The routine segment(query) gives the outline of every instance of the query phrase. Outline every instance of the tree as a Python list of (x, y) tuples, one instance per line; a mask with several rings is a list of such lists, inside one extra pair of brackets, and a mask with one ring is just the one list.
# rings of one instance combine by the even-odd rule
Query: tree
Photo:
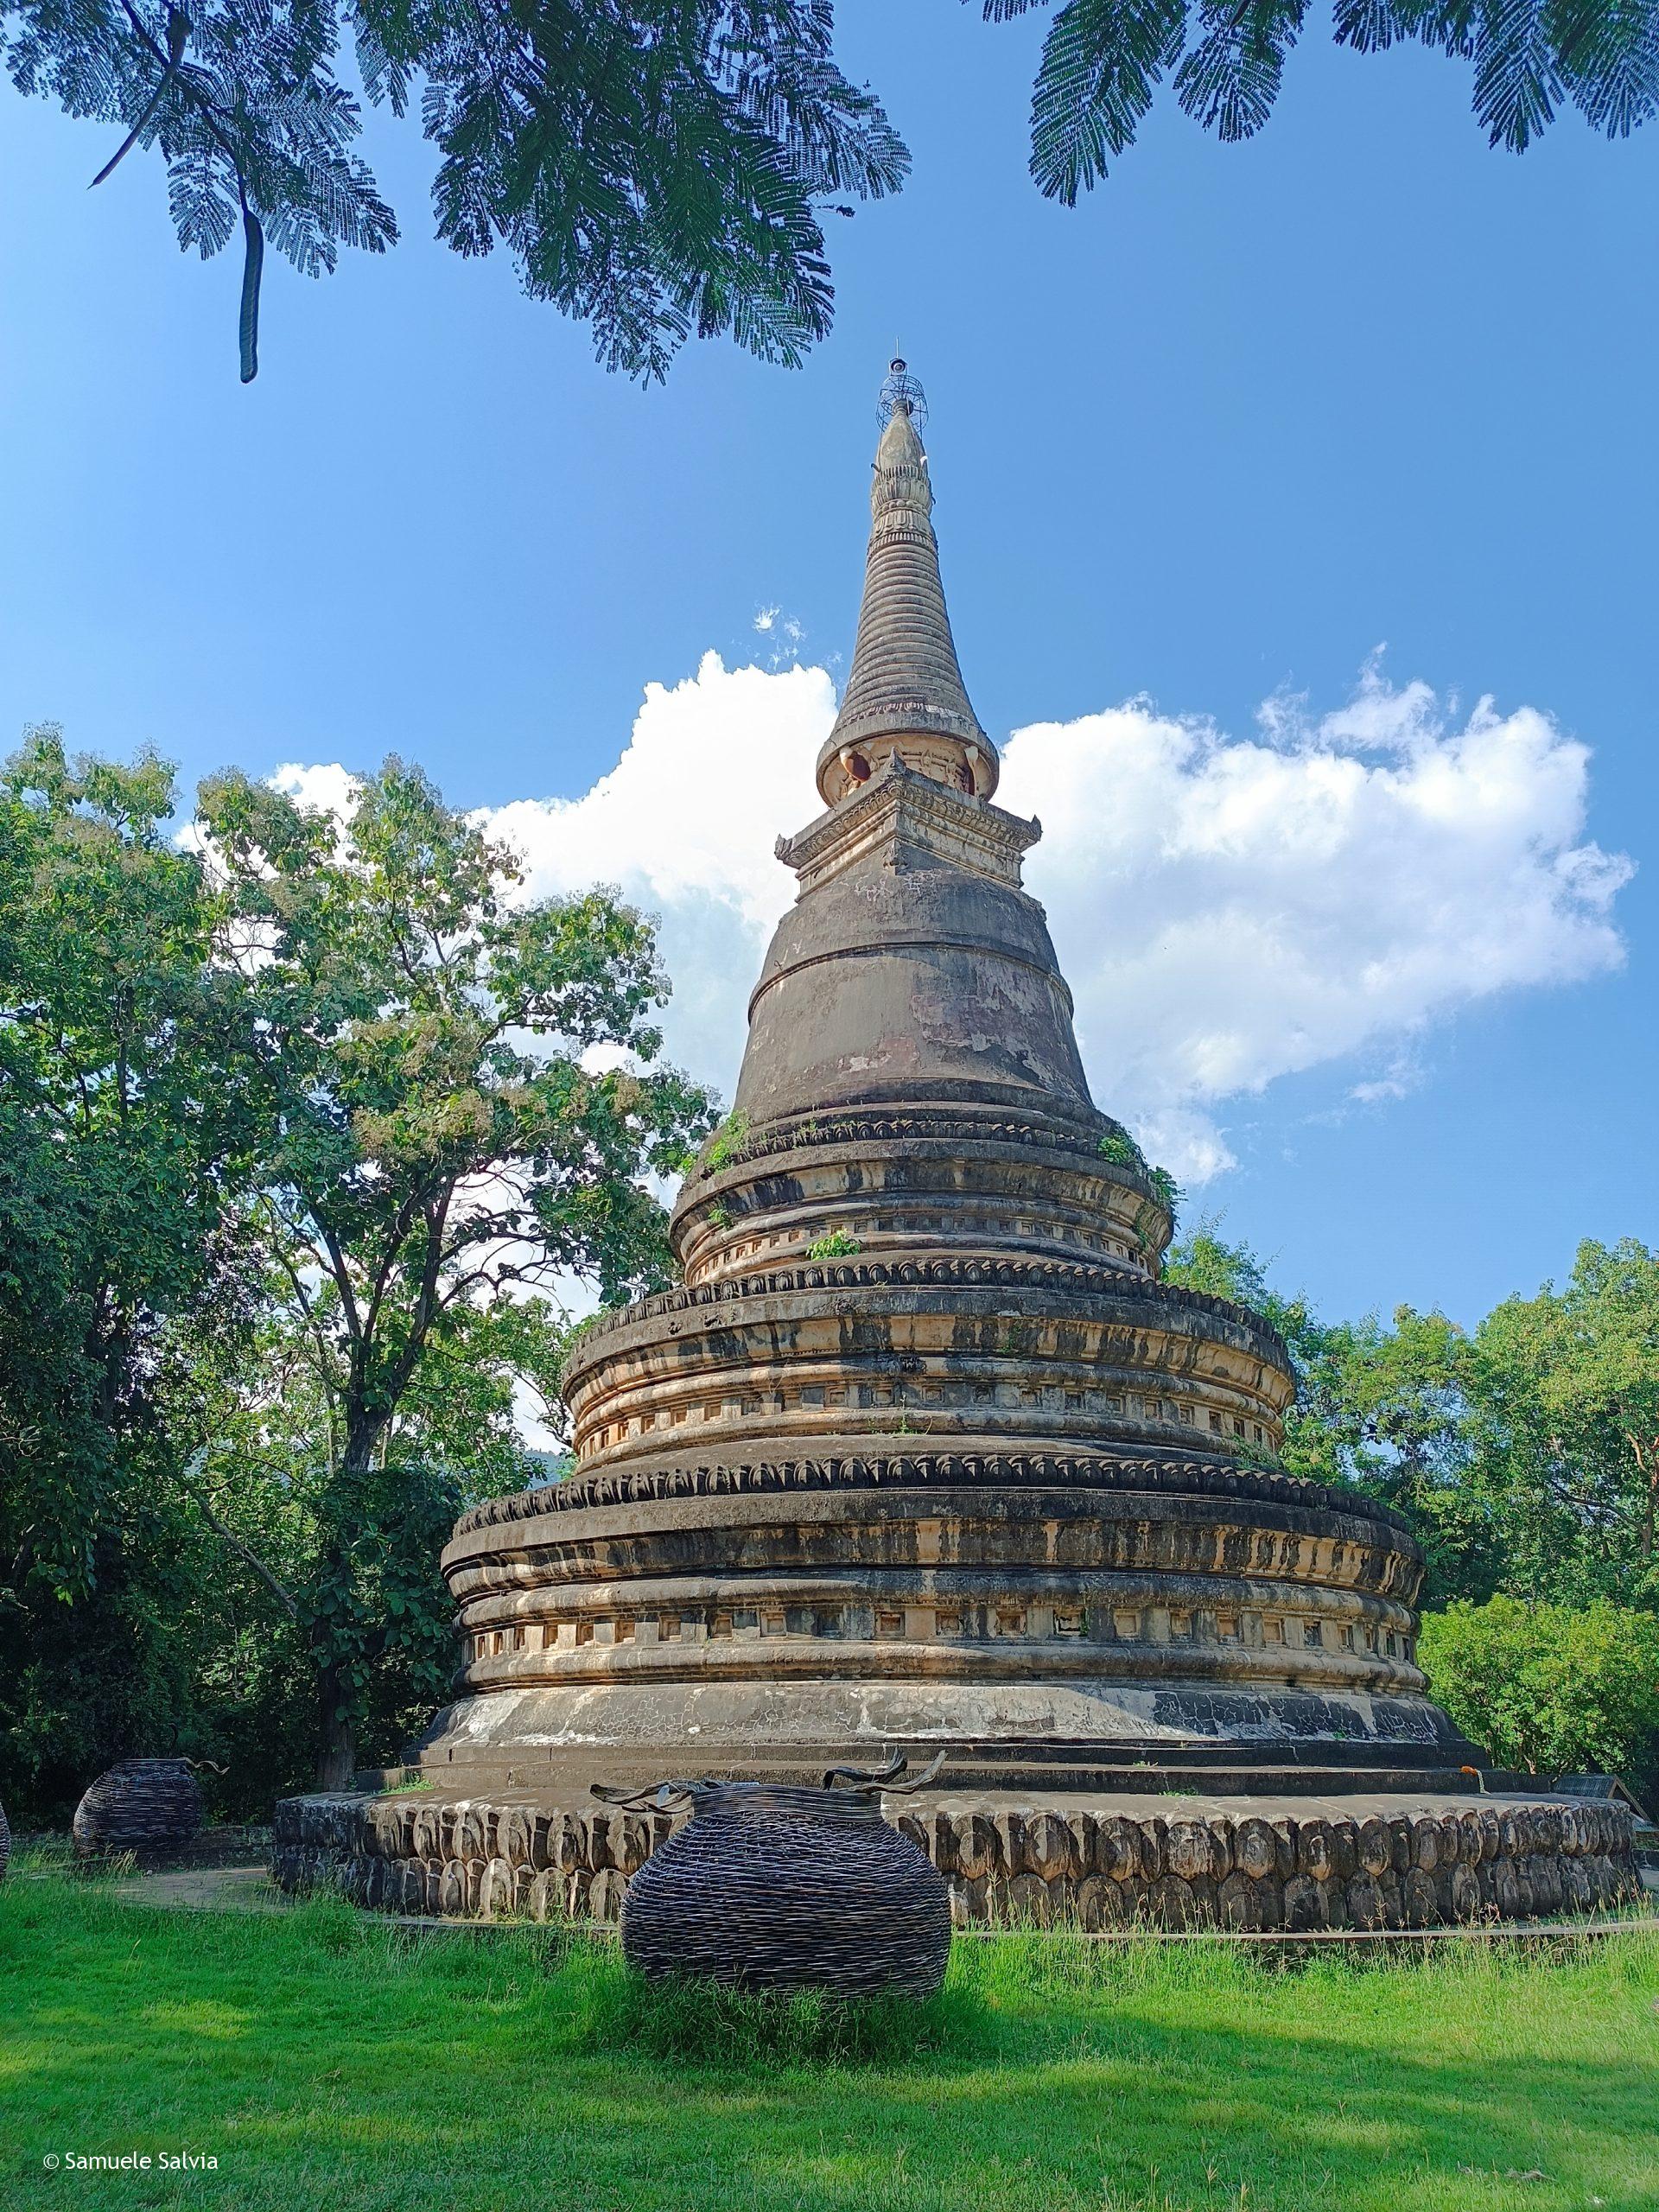
[(760, 358), (791, 364), (829, 327), (833, 298), (820, 220), (827, 207), (898, 189), (909, 159), (873, 94), (849, 83), (835, 63), (827, 0), (0, 0), (0, 47), (16, 88), (126, 131), (101, 180), (135, 147), (160, 152), (180, 245), (211, 257), (239, 234), (245, 245), (239, 341), (244, 382), (256, 374), (259, 292), (266, 240), (308, 275), (334, 270), (341, 245), (380, 252), (397, 240), (397, 220), (355, 148), (363, 115), (337, 73), (344, 32), (368, 99), (404, 116), (418, 92), (423, 130), (441, 155), (433, 192), (438, 237), (468, 256), (507, 245), (527, 291), (592, 324), (601, 360), (636, 376), (658, 378), (685, 337), (728, 334)]
[(251, 1103), (236, 1069), (236, 985), (211, 960), (213, 913), (198, 862), (168, 837), (174, 772), (149, 753), (129, 766), (67, 758), (57, 730), (40, 728), (0, 772), (0, 1719), (4, 1719), (4, 1790), (16, 1809), (56, 1810), (113, 1754), (174, 1749), (190, 1727), (189, 1542), (168, 1484), (165, 1402), (175, 1376), (175, 1332), (221, 1301), (232, 1264), (231, 1214), (254, 1137)]
[[(1064, 0), (1046, 35), (1033, 97), (1031, 172), (1043, 192), (1069, 206), (1106, 175), (1109, 159), (1126, 150), (1166, 74), (1184, 111), (1226, 142), (1250, 137), (1266, 122), (1280, 91), (1285, 64), (1306, 18), (1304, 0)], [(1372, 53), (1412, 39), (1473, 64), (1473, 111), (1493, 145), (1522, 152), (1568, 100), (1594, 128), (1615, 137), (1626, 136), (1659, 107), (1659, 0), (1338, 0), (1332, 29), (1338, 44)], [(1046, 4), (1048, 0), (983, 0), (987, 19), (1007, 20)]]
[(1652, 1774), (1659, 1748), (1659, 1622), (1652, 1614), (1599, 1598), (1580, 1607), (1499, 1596), (1481, 1605), (1459, 1601), (1422, 1618), (1419, 1651), (1433, 1694), (1471, 1739), (1487, 1747), (1500, 1765), (1553, 1775), (1567, 1770), (1607, 1770), (1644, 1780)]
[[(359, 785), (346, 824), (232, 772), (203, 785), (199, 823), (222, 905), (219, 955), (238, 976), (264, 1137), (239, 1220), (254, 1268), (247, 1305), (264, 1340), (244, 1363), (232, 1333), (232, 1414), (217, 1419), (226, 1393), (205, 1394), (194, 1478), (201, 1506), (257, 1564), (307, 1638), (315, 1681), (323, 1787), (349, 1779), (367, 1680), (391, 1651), (435, 1660), (431, 1605), (435, 1554), (458, 1503), (442, 1409), (467, 1376), (500, 1395), (504, 1376), (552, 1375), (559, 1333), (541, 1302), (569, 1274), (591, 1278), (607, 1301), (664, 1283), (670, 1268), (664, 1210), (641, 1179), (671, 1173), (715, 1118), (706, 1093), (657, 1061), (662, 1038), (646, 1017), (667, 994), (650, 925), (607, 893), (524, 901), (512, 855), (444, 802), (422, 774), (392, 759)], [(293, 1587), (224, 1515), (211, 1484), (228, 1459), (268, 1462), (305, 1524), (303, 1587)]]
[(1170, 1254), (1170, 1279), (1243, 1303), (1264, 1315), (1286, 1340), (1298, 1388), (1286, 1420), (1280, 1463), (1291, 1473), (1325, 1484), (1353, 1485), (1395, 1505), (1410, 1518), (1426, 1552), (1427, 1601), (1491, 1594), (1503, 1573), (1506, 1556), (1499, 1515), (1489, 1493), (1468, 1479), (1472, 1448), (1469, 1340), (1445, 1315), (1399, 1307), (1389, 1328), (1373, 1315), (1353, 1323), (1327, 1323), (1316, 1317), (1304, 1296), (1287, 1299), (1270, 1288), (1263, 1264), (1248, 1245), (1225, 1243), (1214, 1223), (1203, 1223)]
[(212, 918), (198, 864), (165, 835), (174, 793), (171, 768), (149, 754), (130, 766), (67, 760), (57, 731), (36, 730), (0, 774), (0, 1510), (10, 1592), (32, 1583), (66, 1600), (87, 1587), (94, 1545), (115, 1492), (160, 1446), (156, 1418), (168, 1319), (211, 1300), (226, 1262), (226, 1209), (254, 1135), (251, 1101), (234, 1066), (235, 989), (210, 963)]
[(1475, 1333), (1471, 1375), (1479, 1425), (1474, 1478), (1511, 1527), (1516, 1584), (1533, 1594), (1601, 1593), (1652, 1605), (1659, 1601), (1656, 1523), (1659, 1519), (1659, 1254), (1631, 1237), (1611, 1247), (1589, 1240), (1580, 1245), (1572, 1275), (1560, 1291), (1548, 1282), (1532, 1299), (1512, 1298), (1492, 1310)]
[[(160, 151), (179, 242), (209, 258), (239, 234), (245, 248), (239, 333), (243, 380), (257, 373), (259, 294), (266, 239), (308, 275), (334, 270), (340, 245), (384, 252), (398, 238), (397, 221), (356, 148), (363, 112), (338, 73), (344, 35), (369, 100), (403, 118), (415, 102), (441, 159), (433, 189), (438, 237), (468, 256), (506, 244), (528, 292), (589, 323), (606, 366), (658, 378), (685, 337), (728, 334), (760, 358), (793, 365), (830, 326), (833, 299), (821, 216), (900, 188), (910, 159), (873, 92), (848, 80), (833, 56), (833, 0), (0, 0), (0, 48), (16, 88), (125, 132), (95, 183), (136, 149)], [(1071, 205), (1127, 147), (1166, 73), (1185, 111), (1225, 141), (1249, 137), (1268, 119), (1306, 11), (1299, 0), (1064, 0), (1050, 27), (1033, 93), (1031, 170), (1043, 193)], [(1338, 0), (1336, 39), (1363, 52), (1414, 39), (1473, 63), (1474, 110), (1493, 143), (1522, 151), (1568, 100), (1598, 130), (1622, 137), (1653, 114), (1659, 94), (1659, 0)], [(1010, 20), (1049, 0), (982, 0), (988, 20)]]

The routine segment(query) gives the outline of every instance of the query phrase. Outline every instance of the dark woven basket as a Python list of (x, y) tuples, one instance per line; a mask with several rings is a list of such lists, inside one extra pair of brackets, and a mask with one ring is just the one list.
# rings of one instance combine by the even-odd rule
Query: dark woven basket
[(0, 1880), (4, 1878), (9, 1861), (11, 1840), (10, 1832), (3, 1804), (0, 1804)]
[(81, 1800), (73, 1818), (73, 1830), (77, 1853), (86, 1857), (122, 1851), (162, 1851), (187, 1845), (198, 1833), (203, 1820), (202, 1795), (188, 1762), (181, 1758), (135, 1758), (119, 1762), (92, 1784)]
[(655, 1802), (663, 1806), (682, 1793), (690, 1801), (692, 1817), (632, 1875), (622, 1904), (620, 1933), (626, 1957), (650, 1979), (683, 1974), (748, 1988), (823, 1987), (845, 1994), (891, 1991), (925, 1997), (944, 1980), (951, 1936), (946, 1885), (923, 1853), (882, 1819), (879, 1788), (811, 1789), (750, 1783), (674, 1784)]

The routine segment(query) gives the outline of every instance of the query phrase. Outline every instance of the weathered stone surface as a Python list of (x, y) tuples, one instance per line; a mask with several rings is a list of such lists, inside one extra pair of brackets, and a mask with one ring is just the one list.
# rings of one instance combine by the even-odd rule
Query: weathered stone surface
[[(1160, 1280), (1172, 1224), (1166, 1190), (1089, 1094), (1047, 922), (1020, 878), (1039, 827), (992, 805), (997, 755), (969, 706), (939, 588), (928, 478), (913, 423), (899, 413), (878, 452), (865, 605), (841, 719), (818, 766), (825, 811), (779, 850), (800, 881), (754, 988), (734, 1121), (686, 1177), (671, 1230), (683, 1282), (597, 1321), (576, 1345), (565, 1376), (577, 1468), (568, 1480), (466, 1515), (444, 1556), (464, 1645), (460, 1694), (421, 1750), (423, 1770), (447, 1790), (575, 1805), (585, 1783), (747, 1768), (791, 1778), (899, 1745), (995, 1764), (1001, 1782), (1058, 1786), (1052, 1753), (1074, 1745), (1073, 1768), (1179, 1764), (1186, 1747), (1230, 1747), (1243, 1765), (1271, 1771), (1287, 1745), (1428, 1783), (1472, 1756), (1426, 1697), (1414, 1653), (1421, 1554), (1403, 1521), (1374, 1499), (1293, 1480), (1268, 1464), (1294, 1387), (1285, 1347), (1258, 1315)], [(445, 1840), (460, 1858), (524, 1855), (517, 1833)], [(1052, 1834), (1032, 1847), (1083, 1872), (1084, 1841)], [(594, 1868), (626, 1872), (613, 1840), (594, 1832), (580, 1847)], [(1158, 1840), (1142, 1878), (1210, 1879), (1166, 1867)], [(1345, 1878), (1340, 1845), (1320, 1857), (1321, 1879)]]
[[(1412, 1927), (1612, 1909), (1639, 1896), (1628, 1810), (1596, 1807), (1592, 1825), (1566, 1818), (1557, 1804), (1541, 1800), (1501, 1815), (1472, 1805), (1417, 1806), (1401, 1820), (1417, 1845), (1435, 1849), (1435, 1867), (1394, 1871), (1387, 1822), (1365, 1804), (1334, 1802), (1271, 1819), (1221, 1802), (1189, 1802), (1172, 1819), (1142, 1799), (1131, 1810), (1109, 1811), (1067, 1801), (970, 1802), (950, 1796), (893, 1803), (890, 1819), (947, 1877), (957, 1926), (1014, 1921), (1097, 1931), (1140, 1924), (1255, 1931)], [(407, 1844), (431, 1826), (402, 1801), (345, 1796), (286, 1800), (278, 1807), (272, 1854), (276, 1878), (295, 1892), (332, 1885), (372, 1907), (448, 1916), (615, 1919), (630, 1877), (678, 1823), (626, 1815), (467, 1803), (442, 1822), (453, 1840), (483, 1834), (521, 1845), (527, 1831), (547, 1835), (552, 1862), (538, 1870), (504, 1854), (434, 1861), (407, 1855)], [(1447, 1820), (1459, 1829), (1458, 1858), (1439, 1856)], [(1491, 1859), (1469, 1853), (1470, 1836), (1497, 1846)]]

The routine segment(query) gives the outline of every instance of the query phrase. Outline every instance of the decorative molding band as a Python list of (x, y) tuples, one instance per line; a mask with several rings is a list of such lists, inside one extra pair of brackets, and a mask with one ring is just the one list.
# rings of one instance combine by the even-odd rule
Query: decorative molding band
[(1067, 1124), (1004, 1115), (970, 1116), (957, 1112), (865, 1107), (854, 1111), (830, 1109), (819, 1116), (797, 1116), (757, 1128), (729, 1153), (717, 1170), (701, 1158), (691, 1169), (687, 1183), (713, 1180), (715, 1176), (776, 1154), (840, 1143), (882, 1144), (910, 1141), (983, 1144), (1009, 1144), (1072, 1154), (1091, 1160), (1108, 1175), (1128, 1178), (1137, 1188), (1145, 1181), (1131, 1166), (1106, 1160), (1098, 1150), (1100, 1135), (1121, 1127), (1102, 1114), (1093, 1133)]
[(702, 1306), (799, 1292), (870, 1288), (983, 1287), (1130, 1297), (1224, 1321), (1251, 1333), (1266, 1363), (1290, 1371), (1289, 1351), (1274, 1329), (1250, 1310), (1226, 1300), (1148, 1279), (1132, 1268), (1109, 1262), (966, 1255), (874, 1257), (800, 1264), (715, 1278), (658, 1294), (597, 1315), (583, 1331), (567, 1357), (563, 1380), (568, 1385), (592, 1363), (604, 1342), (622, 1328)]
[(1359, 1491), (1344, 1491), (1268, 1471), (1116, 1455), (1047, 1452), (941, 1452), (837, 1456), (632, 1470), (619, 1466), (486, 1502), (465, 1513), (455, 1524), (454, 1541), (484, 1529), (569, 1511), (704, 1497), (804, 1491), (967, 1487), (1050, 1487), (1173, 1493), (1264, 1503), (1357, 1517), (1389, 1529), (1414, 1558), (1419, 1548), (1404, 1515)]

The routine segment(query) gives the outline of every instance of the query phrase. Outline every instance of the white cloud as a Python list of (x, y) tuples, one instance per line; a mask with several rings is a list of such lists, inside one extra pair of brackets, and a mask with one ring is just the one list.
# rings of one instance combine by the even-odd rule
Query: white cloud
[[(1501, 715), (1487, 699), (1459, 721), (1420, 683), (1393, 690), (1372, 665), (1347, 706), (1319, 720), (1283, 697), (1267, 702), (1255, 736), (1239, 740), (1137, 700), (1068, 723), (1030, 725), (1008, 741), (1000, 803), (1043, 819), (1045, 835), (1027, 863), (1077, 1001), (1078, 1033), (1095, 1095), (1188, 1184), (1230, 1166), (1228, 1107), (1287, 1074), (1343, 1065), (1338, 1096), (1381, 1105), (1422, 1080), (1417, 1044), (1432, 1024), (1507, 988), (1572, 982), (1618, 966), (1624, 952), (1611, 909), (1631, 864), (1585, 840), (1589, 752), (1531, 707)], [(729, 1095), (742, 1047), (746, 1003), (770, 929), (796, 891), (772, 845), (816, 812), (812, 762), (836, 710), (832, 680), (823, 668), (734, 669), (708, 653), (694, 678), (650, 687), (618, 766), (577, 799), (524, 799), (491, 811), (489, 825), (524, 855), (532, 895), (607, 881), (662, 919), (661, 948), (676, 989), (664, 1023), (673, 1057)], [(282, 772), (318, 803), (346, 796), (340, 769)]]
[(349, 820), (356, 807), (360, 779), (338, 763), (311, 765), (291, 763), (280, 766), (267, 781), (303, 807), (332, 813), (341, 824)]
[(806, 633), (804, 626), (796, 617), (785, 614), (779, 605), (772, 604), (759, 608), (753, 619), (753, 627), (757, 633), (776, 639), (778, 642), (769, 658), (769, 666), (775, 670), (797, 663)]
[(1589, 752), (1530, 707), (1501, 716), (1487, 698), (1455, 727), (1421, 683), (1392, 690), (1372, 666), (1347, 708), (1313, 722), (1293, 702), (1272, 702), (1257, 738), (1243, 741), (1136, 702), (1093, 716), (1021, 729), (1008, 745), (1001, 800), (1043, 819), (1046, 834), (1027, 867), (1077, 995), (1079, 1038), (1098, 1098), (1134, 1122), (1152, 1149), (1193, 1182), (1230, 1164), (1220, 1109), (1284, 1075), (1381, 1050), (1389, 1065), (1356, 1096), (1400, 1095), (1408, 1081), (1406, 1039), (1463, 1006), (1513, 987), (1571, 982), (1618, 965), (1624, 950), (1610, 910), (1631, 863), (1584, 840)]
[(660, 950), (675, 988), (664, 1023), (671, 1051), (682, 1064), (729, 1094), (743, 1046), (747, 1001), (771, 927), (795, 894), (795, 879), (773, 855), (776, 836), (800, 826), (817, 808), (812, 774), (817, 750), (835, 716), (835, 689), (822, 669), (728, 669), (709, 652), (693, 677), (673, 687), (648, 684), (630, 743), (614, 768), (578, 799), (519, 800), (489, 813), (489, 829), (523, 854), (531, 896), (607, 882), (661, 919)]

